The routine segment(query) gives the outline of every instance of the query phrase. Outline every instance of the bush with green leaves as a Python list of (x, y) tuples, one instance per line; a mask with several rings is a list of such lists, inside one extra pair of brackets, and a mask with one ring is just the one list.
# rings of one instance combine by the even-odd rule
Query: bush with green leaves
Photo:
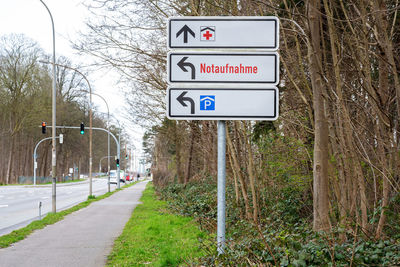
[[(204, 247), (208, 255), (200, 259), (199, 263), (208, 266), (230, 266), (234, 265), (243, 266), (255, 265), (266, 266), (270, 265), (289, 266), (350, 266), (393, 266), (400, 265), (400, 240), (393, 239), (376, 241), (360, 236), (355, 239), (351, 233), (347, 233), (347, 241), (341, 243), (339, 237), (340, 229), (335, 229), (330, 233), (315, 233), (310, 226), (312, 210), (311, 197), (304, 197), (301, 189), (293, 187), (283, 187), (280, 191), (274, 192), (266, 190), (260, 193), (261, 210), (259, 226), (240, 217), (235, 201), (232, 185), (227, 184), (227, 247), (224, 255), (217, 255), (217, 252)], [(159, 194), (166, 200), (171, 208), (181, 215), (192, 216), (210, 231), (215, 231), (217, 203), (217, 187), (213, 179), (208, 179), (212, 182), (193, 181), (185, 185), (171, 184), (159, 190)]]

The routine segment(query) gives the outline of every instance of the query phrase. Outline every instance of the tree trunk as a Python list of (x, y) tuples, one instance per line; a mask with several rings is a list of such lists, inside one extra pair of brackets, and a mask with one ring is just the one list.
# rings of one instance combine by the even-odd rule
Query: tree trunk
[(345, 145), (348, 149), (348, 155), (350, 156), (353, 167), (354, 172), (358, 182), (358, 186), (360, 195), (360, 204), (362, 219), (362, 227), (365, 231), (368, 225), (367, 208), (367, 202), (365, 186), (364, 182), (364, 178), (358, 157), (356, 152), (353, 135), (353, 130), (351, 126), (351, 119), (343, 97), (341, 77), (340, 76), (340, 67), (339, 56), (337, 51), (336, 46), (340, 47), (338, 44), (336, 30), (333, 20), (333, 15), (331, 11), (331, 7), (328, 5), (328, 1), (324, 0), (324, 8), (327, 15), (331, 51), (335, 77), (335, 89), (337, 97), (338, 106), (339, 110), (339, 114), (343, 114), (340, 119), (343, 120), (343, 134), (346, 140)]
[(253, 213), (253, 220), (257, 225), (258, 221), (258, 203), (257, 199), (256, 182), (256, 178), (254, 174), (253, 154), (250, 141), (247, 135), (246, 127), (244, 126), (245, 122), (241, 123), (242, 129), (241, 127), (244, 137), (244, 141), (246, 145), (247, 149), (247, 153), (248, 163), (247, 161), (248, 167), (248, 173), (250, 184), (250, 188), (252, 193)]
[(237, 208), (240, 208), (240, 200), (238, 184), (236, 171), (234, 165), (233, 166), (232, 155), (232, 150), (231, 152), (228, 146), (228, 157), (231, 168), (233, 175), (234, 184), (235, 196), (235, 201)]
[(179, 126), (179, 122), (173, 122), (174, 127), (173, 132), (173, 138), (175, 145), (175, 156), (176, 172), (178, 180), (179, 183), (183, 184), (184, 182), (184, 176), (182, 166), (183, 166), (182, 161), (182, 153), (181, 149), (182, 141), (179, 134), (180, 133)]
[(11, 173), (12, 169), (13, 156), (15, 143), (14, 136), (15, 135), (11, 135), (11, 144), (8, 157), (7, 171), (6, 175), (6, 179), (5, 184), (9, 184), (10, 182)]
[(314, 114), (315, 126), (314, 161), (313, 172), (313, 189), (314, 193), (313, 198), (313, 229), (316, 231), (324, 230), (325, 231), (330, 230), (329, 214), (328, 183), (328, 127), (324, 111), (323, 87), (321, 73), (322, 68), (320, 43), (321, 39), (320, 32), (320, 5), (318, 0), (308, 0), (308, 12), (310, 31), (310, 38), (311, 44), (308, 45), (308, 56), (310, 64), (310, 70), (313, 93)]
[(250, 220), (252, 216), (251, 216), (249, 203), (247, 191), (245, 184), (245, 182), (242, 174), (241, 171), (237, 156), (237, 151), (235, 151), (231, 138), (228, 131), (228, 127), (226, 127), (226, 136), (228, 147), (228, 151), (229, 151), (232, 158), (233, 164), (235, 169), (235, 173), (236, 173), (239, 179), (245, 207), (246, 218)]
[[(389, 183), (389, 164), (387, 164), (387, 152), (392, 149), (389, 145), (385, 152), (384, 143), (384, 137), (388, 136), (389, 143), (391, 143), (394, 147), (396, 140), (392, 136), (391, 130), (383, 125), (379, 124), (377, 125), (381, 125), (380, 130), (377, 134), (380, 137), (378, 143), (378, 147), (379, 155), (377, 156), (381, 158), (381, 165), (383, 170), (382, 185), (382, 195), (381, 212), (378, 224), (375, 235), (378, 240), (381, 236), (386, 220), (386, 209), (389, 203), (390, 184)], [(388, 103), (390, 95), (389, 88), (389, 79), (388, 75), (389, 71), (389, 67), (387, 63), (388, 59), (387, 49), (386, 48), (388, 44), (386, 38), (386, 24), (382, 20), (379, 14), (377, 14), (378, 20), (378, 26), (379, 32), (377, 37), (380, 43), (380, 47), (381, 51), (380, 56), (378, 60), (379, 64), (379, 94), (382, 102), (386, 108), (385, 112), (389, 113), (390, 112)], [(375, 3), (376, 7), (378, 7), (377, 3)], [(381, 4), (379, 6), (384, 9)]]
[(196, 126), (194, 121), (191, 121), (190, 123), (191, 135), (190, 139), (188, 160), (187, 164), (187, 168), (185, 176), (184, 183), (187, 184), (191, 176), (191, 168), (193, 156), (193, 150), (196, 133)]

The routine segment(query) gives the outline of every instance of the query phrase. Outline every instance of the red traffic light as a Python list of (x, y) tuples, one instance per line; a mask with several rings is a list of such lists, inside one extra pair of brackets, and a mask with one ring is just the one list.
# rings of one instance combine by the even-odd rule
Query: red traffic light
[(46, 127), (47, 123), (46, 122), (42, 122), (42, 133), (45, 134), (46, 132)]

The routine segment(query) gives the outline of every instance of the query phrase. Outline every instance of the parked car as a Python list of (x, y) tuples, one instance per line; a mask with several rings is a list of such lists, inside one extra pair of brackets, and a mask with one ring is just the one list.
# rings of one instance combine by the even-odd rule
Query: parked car
[[(115, 170), (110, 170), (110, 184), (117, 184), (117, 171)], [(122, 171), (120, 171), (120, 183), (125, 183), (124, 174), (124, 172)]]

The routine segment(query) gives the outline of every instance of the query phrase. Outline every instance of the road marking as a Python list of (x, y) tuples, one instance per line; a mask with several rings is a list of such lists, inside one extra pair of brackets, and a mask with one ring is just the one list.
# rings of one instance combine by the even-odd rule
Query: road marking
[(40, 199), (47, 199), (51, 197), (49, 197), (43, 197)]
[(4, 208), (9, 206), (8, 205), (0, 205), (0, 208)]

